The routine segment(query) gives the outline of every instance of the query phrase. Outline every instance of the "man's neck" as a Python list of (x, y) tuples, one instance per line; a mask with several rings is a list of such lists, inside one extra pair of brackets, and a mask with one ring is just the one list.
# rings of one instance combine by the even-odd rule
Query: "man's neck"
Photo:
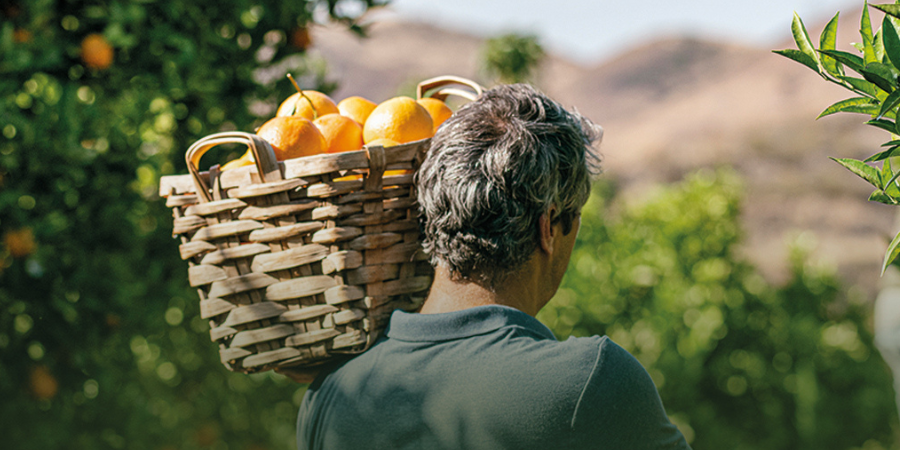
[(492, 288), (473, 281), (456, 281), (451, 278), (449, 270), (441, 265), (435, 269), (434, 281), (428, 296), (420, 311), (424, 314), (432, 314), (450, 312), (481, 306), (492, 305), (501, 305), (515, 308), (533, 316), (550, 300), (540, 276), (536, 276), (533, 264), (526, 264), (526, 267), (505, 279), (498, 285)]

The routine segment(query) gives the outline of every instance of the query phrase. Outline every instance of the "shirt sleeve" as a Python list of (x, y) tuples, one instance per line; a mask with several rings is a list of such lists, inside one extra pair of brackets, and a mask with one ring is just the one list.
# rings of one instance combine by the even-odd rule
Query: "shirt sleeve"
[(668, 418), (657, 390), (648, 373), (632, 355), (606, 337), (600, 343), (596, 361), (576, 405), (571, 424), (579, 445), (574, 448), (595, 449), (690, 449), (682, 434)]

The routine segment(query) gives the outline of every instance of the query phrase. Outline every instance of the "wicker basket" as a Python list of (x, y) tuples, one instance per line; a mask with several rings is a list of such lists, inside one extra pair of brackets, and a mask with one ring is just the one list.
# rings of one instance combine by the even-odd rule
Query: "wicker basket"
[[(426, 153), (430, 139), (387, 148), (373, 146), (358, 151), (313, 156), (278, 162), (270, 145), (254, 134), (231, 132), (211, 135), (194, 143), (185, 154), (189, 175), (162, 177), (159, 191), (174, 212), (174, 235), (181, 239), (180, 254), (187, 261), (190, 286), (198, 288), (201, 318), (210, 320), (210, 339), (219, 345), (221, 362), (231, 370), (249, 373), (290, 366), (315, 366), (336, 357), (361, 353), (373, 344), (393, 309), (413, 310), (420, 306), (432, 281), (432, 271), (421, 250), (416, 214), (416, 197), (412, 174)], [(255, 165), (220, 172), (217, 165), (205, 173), (198, 170), (200, 156), (215, 146), (234, 143), (247, 144), (255, 156)], [(471, 100), (481, 94), (481, 88), (469, 80), (453, 77), (440, 77), (419, 83), (418, 96), (437, 88), (431, 96), (442, 100), (453, 94)], [(408, 174), (384, 177), (385, 170), (408, 169)], [(447, 85), (462, 85), (464, 91)]]

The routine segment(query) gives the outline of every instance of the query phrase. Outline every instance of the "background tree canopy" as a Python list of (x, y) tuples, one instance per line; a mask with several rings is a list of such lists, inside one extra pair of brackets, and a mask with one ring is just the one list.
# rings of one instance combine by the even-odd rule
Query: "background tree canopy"
[[(315, 16), (330, 17), (361, 33), (353, 19), (379, 2), (198, 0), (193, 2), (0, 0), (0, 236), (0, 392), (3, 396), (0, 425), (7, 448), (249, 449), (294, 448), (295, 414), (305, 388), (272, 373), (249, 375), (229, 373), (219, 362), (171, 235), (171, 215), (155, 192), (158, 176), (185, 172), (182, 153), (195, 139), (223, 129), (250, 130), (271, 113), (271, 105), (294, 90), (280, 78), (290, 70), (305, 88), (333, 89), (322, 64), (302, 52), (310, 42), (306, 26)], [(644, 203), (617, 202), (616, 214), (604, 213), (615, 196), (601, 185), (586, 212), (578, 246), (562, 290), (540, 317), (560, 335), (606, 333), (637, 356), (659, 384), (666, 406), (697, 448), (886, 448), (897, 440), (889, 374), (872, 346), (865, 311), (847, 301), (833, 276), (808, 264), (797, 254), (792, 282), (782, 288), (769, 285), (734, 250), (741, 240), (738, 213), (742, 189), (732, 174), (704, 172)], [(541, 53), (533, 39), (515, 47), (528, 49), (526, 61), (495, 59), (496, 74), (527, 74)], [(240, 150), (205, 157), (222, 163)], [(92, 39), (90, 55), (83, 55), (82, 41)]]
[[(0, 387), (5, 405), (0, 411), (0, 426), (9, 449), (87, 448), (291, 448), (298, 400), (297, 386), (272, 375), (248, 376), (227, 373), (216, 359), (202, 320), (197, 316), (196, 293), (187, 287), (185, 267), (171, 238), (171, 216), (157, 196), (156, 185), (160, 175), (186, 172), (182, 152), (199, 137), (225, 129), (250, 130), (271, 112), (258, 106), (287, 96), (294, 88), (281, 77), (291, 70), (304, 88), (324, 88), (322, 64), (302, 55), (309, 38), (304, 27), (315, 17), (336, 19), (361, 32), (353, 18), (379, 1), (281, 1), (203, 0), (189, 2), (2, 0), (0, 6), (0, 191), (0, 231), (4, 238), (0, 253)], [(83, 57), (81, 41), (96, 33), (113, 48), (111, 63), (102, 47)], [(219, 153), (204, 160), (224, 162), (229, 155)]]

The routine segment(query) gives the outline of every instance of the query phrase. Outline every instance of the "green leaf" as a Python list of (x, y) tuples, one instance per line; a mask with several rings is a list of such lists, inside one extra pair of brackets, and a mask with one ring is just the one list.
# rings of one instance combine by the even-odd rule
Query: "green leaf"
[(873, 4), (868, 6), (870, 6), (880, 10), (888, 15), (896, 18), (900, 18), (900, 4)]
[(828, 55), (834, 58), (840, 62), (848, 66), (855, 71), (860, 72), (865, 66), (864, 60), (860, 57), (851, 53), (837, 50), (824, 50), (824, 49), (819, 52)]
[[(843, 112), (852, 113), (865, 114), (870, 116), (874, 116), (878, 114), (880, 109), (877, 104), (873, 103), (872, 104), (864, 105), (850, 106), (845, 108)], [(896, 118), (895, 117), (892, 111), (884, 117), (892, 118)]]
[(848, 158), (832, 158), (831, 159), (840, 164), (852, 172), (865, 180), (877, 188), (881, 189), (883, 188), (881, 176), (877, 170), (861, 161)]
[(900, 154), (897, 150), (900, 149), (900, 145), (895, 145), (884, 151), (871, 156), (863, 162), (872, 162), (881, 161), (893, 156), (897, 156), (897, 154)]
[(862, 14), (860, 25), (860, 33), (863, 40), (863, 50), (862, 50), (866, 64), (880, 62), (880, 60), (876, 57), (874, 45), (874, 37), (872, 31), (872, 27), (869, 12), (867, 8), (868, 4), (866, 1)]
[(889, 16), (885, 16), (882, 26), (882, 30), (884, 34), (884, 39), (885, 51), (888, 58), (895, 67), (900, 65), (900, 36), (892, 20), (891, 21)]
[(888, 62), (885, 57), (885, 53), (882, 30), (878, 30), (874, 37), (873, 45), (876, 59), (879, 62), (886, 63)]
[(896, 83), (897, 79), (890, 67), (880, 63), (870, 63), (863, 69), (860, 72), (865, 79), (873, 83), (886, 92), (891, 93), (896, 87)]
[(845, 82), (857, 90), (869, 95), (873, 98), (877, 96), (878, 89), (876, 85), (863, 79), (856, 78), (845, 76), (839, 77), (839, 79)]
[(868, 199), (870, 201), (877, 202), (890, 205), (895, 205), (898, 203), (894, 199), (887, 195), (881, 190), (877, 189), (872, 193)]
[(880, 174), (882, 182), (881, 188), (885, 194), (894, 198), (900, 198), (900, 190), (896, 183), (889, 182), (891, 179), (896, 180), (895, 175), (892, 168), (891, 159), (889, 158), (884, 160)]
[(808, 56), (815, 62), (816, 70), (821, 72), (823, 70), (819, 57), (812, 44), (806, 28), (798, 14), (795, 11), (791, 27), (793, 36), (799, 50), (804, 54)]
[(802, 64), (818, 72), (819, 70), (818, 64), (816, 60), (799, 50), (793, 49), (786, 49), (784, 50), (774, 50), (773, 53), (779, 54)]
[[(839, 12), (828, 22), (820, 36), (820, 50), (836, 50), (836, 40)], [(843, 74), (842, 66), (832, 57), (825, 54), (821, 59), (822, 64), (827, 72), (835, 76), (842, 76)]]
[[(891, 174), (890, 178), (883, 185), (883, 190), (886, 186), (888, 191), (894, 190), (896, 189), (891, 189), (898, 186), (895, 183), (900, 175), (900, 171)], [(887, 164), (885, 165), (888, 166), (888, 173), (892, 172), (891, 171), (890, 166), (891, 165)], [(884, 174), (882, 174), (883, 179)]]
[(872, 119), (874, 120), (867, 121), (866, 124), (882, 129), (891, 133), (896, 133), (896, 126), (894, 122), (888, 120), (878, 119)]
[(900, 89), (893, 91), (882, 103), (880, 111), (875, 119), (880, 119), (897, 106), (900, 102)]
[(886, 251), (884, 261), (882, 267), (882, 276), (886, 269), (897, 257), (900, 252), (900, 233), (898, 233), (893, 240)]
[[(851, 108), (859, 106), (868, 105), (872, 106), (875, 114), (879, 112), (878, 107), (873, 103), (872, 99), (863, 97), (856, 97), (837, 102), (824, 110), (817, 118), (821, 118), (838, 112), (859, 112), (859, 110), (850, 110)], [(870, 114), (869, 110), (866, 110), (865, 114)], [(894, 92), (900, 92), (899, 90)]]
[(900, 140), (893, 140), (891, 141), (890, 141), (881, 145), (881, 147), (896, 146), (900, 146)]

